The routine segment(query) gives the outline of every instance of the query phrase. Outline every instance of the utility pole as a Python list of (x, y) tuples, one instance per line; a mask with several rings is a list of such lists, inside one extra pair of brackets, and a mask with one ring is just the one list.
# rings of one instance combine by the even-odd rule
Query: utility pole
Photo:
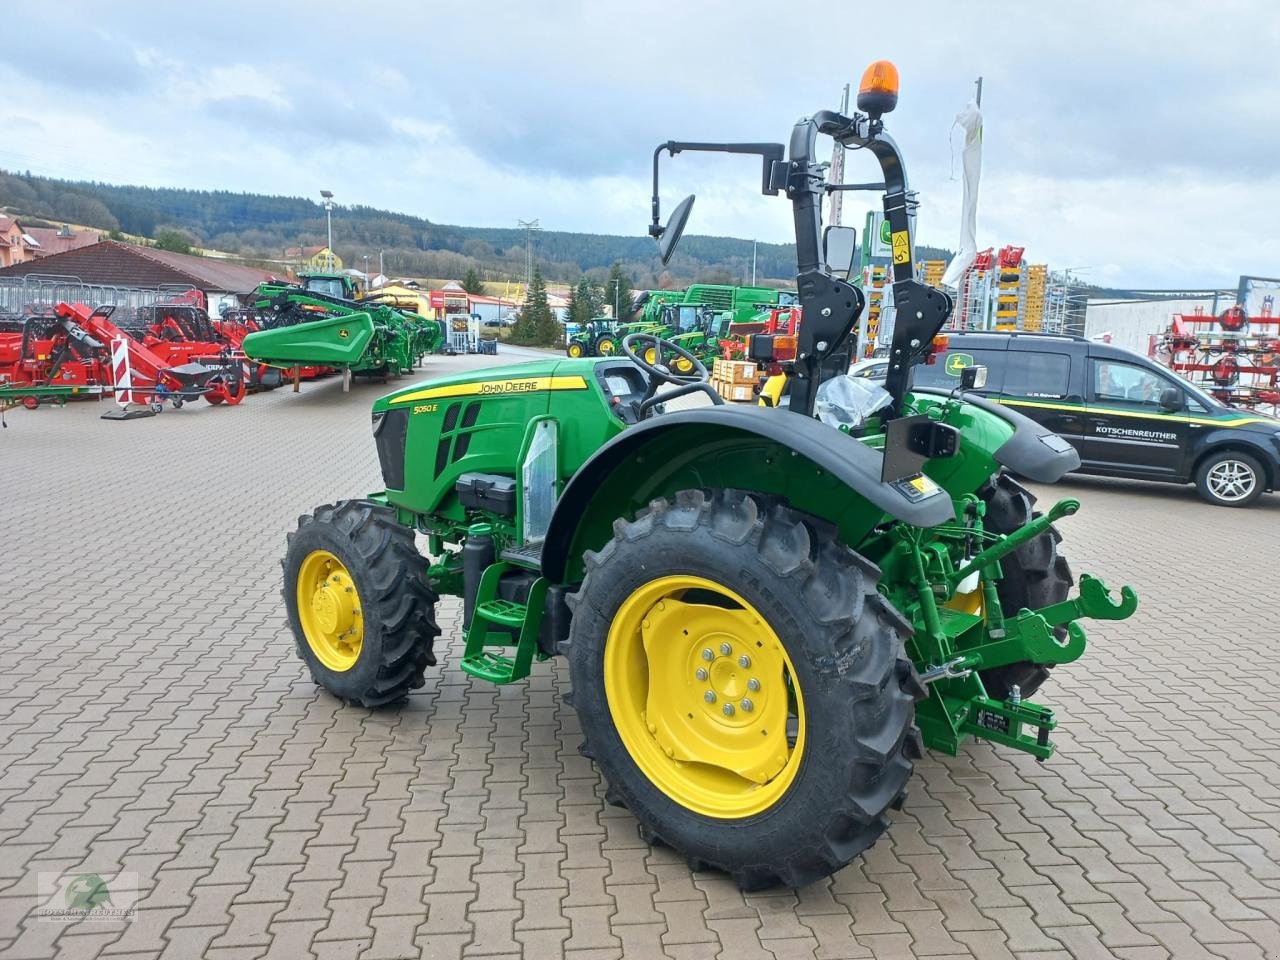
[(332, 230), (331, 213), (334, 205), (333, 200), (334, 194), (328, 190), (321, 190), (320, 193), (323, 199), (323, 205), (326, 212), (328, 244), (326, 260), (328, 269), (331, 273), (334, 268)]
[(370, 286), (369, 281), (370, 280), (368, 271), (370, 258), (368, 254), (363, 255), (364, 269), (365, 280), (367, 289)]
[(383, 259), (385, 251), (380, 249), (379, 254), (379, 272), (382, 277), (386, 277), (384, 265), (384, 259)]
[[(836, 141), (828, 179), (830, 183), (843, 183), (844, 172), (845, 147)], [(832, 226), (840, 226), (842, 222), (842, 203), (843, 191), (832, 191), (830, 198), (830, 216), (829, 221)], [(840, 111), (842, 115), (847, 115), (849, 106), (850, 84), (844, 84)]]
[(525, 231), (526, 239), (526, 300), (531, 286), (533, 270), (533, 234), (541, 230), (539, 218), (527, 221), (517, 219), (518, 226)]
[(757, 240), (753, 239), (752, 244), (752, 277), (751, 282), (752, 286), (756, 286), (757, 262)]

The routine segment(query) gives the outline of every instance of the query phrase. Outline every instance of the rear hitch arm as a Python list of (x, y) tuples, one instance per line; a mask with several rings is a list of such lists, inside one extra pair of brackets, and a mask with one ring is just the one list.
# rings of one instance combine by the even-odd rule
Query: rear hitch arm
[(1035, 519), (974, 556), (971, 560), (948, 577), (948, 591), (953, 592), (957, 586), (971, 574), (983, 570), (1042, 534), (1058, 520), (1076, 513), (1080, 507), (1079, 501), (1072, 498), (1065, 498), (1058, 502), (1045, 514)]

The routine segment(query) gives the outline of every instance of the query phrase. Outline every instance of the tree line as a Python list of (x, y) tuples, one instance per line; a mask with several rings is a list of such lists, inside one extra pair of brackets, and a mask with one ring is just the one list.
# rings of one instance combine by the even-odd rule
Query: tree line
[[(287, 249), (326, 244), (326, 220), (322, 205), (303, 198), (220, 191), (206, 191), (61, 180), (0, 169), (0, 205), (24, 216), (82, 225), (160, 241), (166, 249), (212, 248), (263, 264), (288, 262)], [(525, 233), (519, 228), (449, 226), (404, 213), (358, 205), (338, 207), (333, 211), (335, 252), (350, 266), (360, 267), (368, 254), (371, 266), (380, 253), (388, 275), (457, 279), (472, 271), (480, 281), (525, 280)], [(751, 281), (752, 241), (725, 237), (687, 236), (666, 268), (658, 259), (652, 239), (646, 236), (615, 236), (547, 230), (534, 235), (535, 262), (544, 281), (576, 283), (583, 278), (602, 288), (610, 282), (616, 267), (633, 284), (646, 289), (682, 286), (691, 282), (746, 283)], [(759, 242), (756, 247), (756, 275), (763, 282), (790, 283), (795, 273), (794, 246)], [(919, 246), (917, 254), (924, 259), (949, 257), (948, 251)]]

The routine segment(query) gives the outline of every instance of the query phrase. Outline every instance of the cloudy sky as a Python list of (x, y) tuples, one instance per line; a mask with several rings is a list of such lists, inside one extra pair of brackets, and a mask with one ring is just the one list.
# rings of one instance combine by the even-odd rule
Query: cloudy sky
[[(950, 129), (979, 75), (984, 76), (985, 158), (979, 217), (979, 245), (1024, 244), (1032, 261), (1073, 268), (1092, 282), (1130, 286), (1231, 286), (1240, 273), (1280, 276), (1280, 73), (1269, 60), (1280, 45), (1280, 5), (1273, 1), (1092, 3), (1002, 6), (944, 3), (814, 5), (809, 34), (794, 35), (789, 5), (770, 0), (613, 2), (350, 2), (60, 3), (4, 4), (0, 14), (0, 167), (107, 181), (313, 196), (332, 188), (338, 200), (404, 211), (444, 223), (499, 226), (537, 217), (545, 228), (641, 235), (647, 222), (649, 162), (654, 145), (666, 139), (785, 140), (798, 116), (838, 105), (839, 92), (871, 59), (893, 58), (902, 73), (902, 97), (888, 125), (904, 149), (911, 178), (921, 197), (919, 241), (955, 246), (960, 203), (959, 138)], [(675, 160), (665, 194), (699, 194), (690, 232), (790, 240), (789, 206), (758, 193), (758, 170), (749, 160), (686, 155)], [(869, 180), (874, 172), (859, 159), (848, 175)]]

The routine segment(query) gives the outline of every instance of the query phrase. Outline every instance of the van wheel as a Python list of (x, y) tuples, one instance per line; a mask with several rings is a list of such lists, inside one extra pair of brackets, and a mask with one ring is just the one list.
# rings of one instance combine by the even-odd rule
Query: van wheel
[(1202, 462), (1196, 473), (1195, 484), (1202, 498), (1211, 504), (1230, 507), (1243, 507), (1252, 504), (1261, 494), (1265, 486), (1265, 476), (1261, 464), (1249, 454), (1234, 450), (1225, 450), (1211, 455)]

